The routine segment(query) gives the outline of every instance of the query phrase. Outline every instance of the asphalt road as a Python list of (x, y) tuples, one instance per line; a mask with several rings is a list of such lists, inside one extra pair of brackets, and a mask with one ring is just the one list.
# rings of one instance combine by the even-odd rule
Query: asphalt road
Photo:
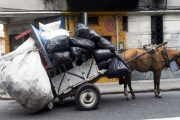
[(97, 110), (89, 111), (80, 111), (77, 107), (75, 102), (73, 98), (72, 99), (70, 98), (66, 99), (64, 103), (60, 103), (58, 100), (54, 101), (54, 107), (51, 111), (43, 110), (35, 114), (30, 114), (16, 102), (12, 100), (0, 100), (0, 120), (55, 120), (142, 120), (146, 119), (165, 118), (169, 118), (170, 120), (174, 120), (171, 118), (177, 117), (179, 117), (175, 119), (180, 119), (180, 91), (171, 91), (167, 92), (162, 92), (162, 97), (161, 99), (157, 98), (154, 97), (154, 93), (150, 92), (151, 93), (136, 93), (136, 97), (138, 97), (134, 100), (126, 101), (124, 95), (122, 94), (118, 94), (102, 95), (101, 103), (100, 104)]

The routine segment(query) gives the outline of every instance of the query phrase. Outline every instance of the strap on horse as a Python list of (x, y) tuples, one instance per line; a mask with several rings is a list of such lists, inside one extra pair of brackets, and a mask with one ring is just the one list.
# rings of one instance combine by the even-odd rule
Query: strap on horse
[(162, 51), (162, 55), (164, 59), (166, 64), (165, 67), (169, 68), (168, 67), (170, 68), (170, 63), (169, 58), (165, 47)]
[[(165, 67), (169, 68), (168, 67), (170, 68), (170, 63), (168, 55), (165, 47), (164, 47), (157, 53), (162, 52), (162, 55), (164, 59), (165, 65)], [(148, 45), (144, 45), (143, 47), (146, 51), (149, 50), (153, 50), (149, 53), (152, 55), (153, 62), (156, 58), (155, 54), (156, 48), (154, 45), (150, 44)], [(152, 69), (153, 63), (152, 61), (152, 64), (150, 68), (151, 69)]]

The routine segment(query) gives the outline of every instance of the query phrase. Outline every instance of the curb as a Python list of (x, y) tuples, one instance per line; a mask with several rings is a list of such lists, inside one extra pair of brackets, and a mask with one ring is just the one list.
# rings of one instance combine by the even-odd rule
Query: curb
[(1, 97), (0, 95), (0, 100), (14, 100), (14, 99), (7, 97)]
[(7, 92), (3, 91), (1, 91), (0, 94), (0, 100), (13, 100)]
[[(154, 92), (154, 89), (150, 89), (146, 90), (134, 90), (134, 93), (143, 93)], [(111, 92), (101, 92), (102, 95), (109, 94), (124, 94), (124, 91), (115, 91)], [(162, 92), (169, 91), (180, 91), (180, 88), (169, 88), (171, 89), (168, 88), (167, 89), (163, 89), (159, 90)], [(130, 94), (129, 90), (128, 93)]]

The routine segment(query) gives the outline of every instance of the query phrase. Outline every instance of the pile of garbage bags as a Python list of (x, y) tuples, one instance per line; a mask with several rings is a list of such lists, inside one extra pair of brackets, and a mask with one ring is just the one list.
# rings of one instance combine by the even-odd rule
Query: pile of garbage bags
[(57, 36), (51, 39), (46, 42), (47, 44), (44, 45), (46, 50), (48, 54), (48, 56), (52, 63), (54, 68), (58, 68), (61, 72), (63, 72), (72, 68), (73, 68), (73, 62), (77, 65), (79, 65), (86, 61), (86, 60), (90, 58), (94, 58), (96, 61), (97, 65), (100, 70), (104, 69), (108, 70), (107, 74), (109, 78), (117, 78), (121, 77), (130, 73), (131, 71), (129, 67), (126, 63), (121, 57), (116, 50), (116, 47), (109, 41), (103, 37), (100, 36), (100, 35), (90, 28), (81, 23), (79, 24), (78, 24), (75, 30), (75, 34), (74, 37), (70, 37), (66, 35), (63, 35)]

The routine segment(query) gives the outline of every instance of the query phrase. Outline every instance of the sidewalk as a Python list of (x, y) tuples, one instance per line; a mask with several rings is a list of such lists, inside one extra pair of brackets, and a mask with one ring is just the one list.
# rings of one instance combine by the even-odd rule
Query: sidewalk
[(12, 100), (12, 99), (8, 93), (4, 91), (0, 91), (0, 100)]
[[(117, 82), (112, 82), (108, 83), (95, 83), (95, 85), (97, 85), (100, 90), (101, 93), (104, 94), (108, 94), (123, 93), (124, 91), (124, 87)], [(132, 81), (132, 87), (135, 93), (140, 92), (153, 92), (154, 90), (154, 85), (153, 80), (139, 80), (137, 81)], [(161, 79), (161, 81), (160, 85), (161, 91), (179, 90), (180, 90), (180, 79)], [(7, 94), (2, 93), (4, 94), (0, 94), (0, 99), (3, 100), (7, 100), (11, 99), (9, 95), (6, 93)]]
[[(124, 92), (124, 88), (123, 85), (119, 85), (119, 83), (117, 82), (113, 82), (109, 83), (96, 83), (95, 86), (96, 84), (99, 88), (102, 94), (107, 94), (122, 93)], [(154, 91), (154, 84), (153, 80), (139, 80), (137, 81), (132, 81), (131, 83), (132, 89), (133, 89), (135, 93), (140, 92), (150, 92)], [(160, 86), (161, 91), (180, 90), (180, 79), (161, 79)], [(128, 89), (129, 91), (129, 88)]]

